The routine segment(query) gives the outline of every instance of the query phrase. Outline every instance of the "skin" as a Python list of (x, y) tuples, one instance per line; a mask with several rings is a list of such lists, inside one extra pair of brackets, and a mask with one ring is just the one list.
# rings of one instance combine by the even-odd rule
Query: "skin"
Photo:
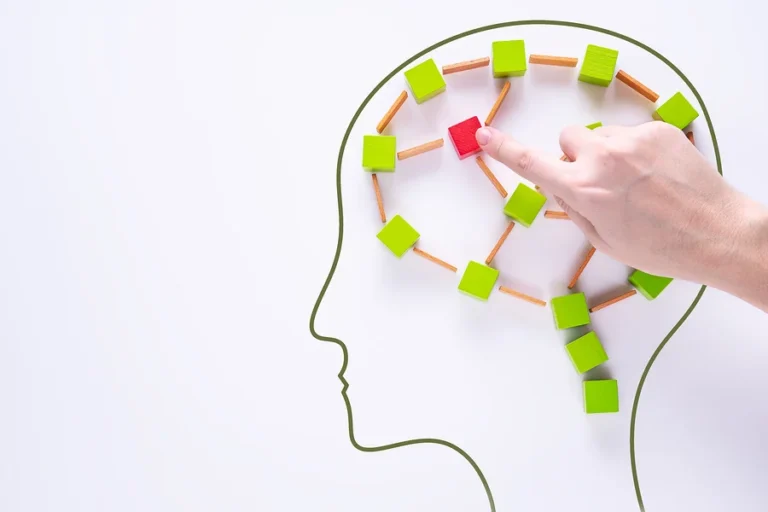
[(735, 295), (768, 313), (768, 209), (730, 186), (702, 156), (679, 129), (662, 122), (653, 122), (634, 127), (606, 126), (593, 131), (581, 126), (567, 127), (560, 135), (560, 147), (572, 162), (563, 162), (556, 157), (523, 145), (508, 135), (488, 126), (477, 131), (477, 140), (487, 154), (552, 195), (596, 249), (630, 266), (651, 273), (705, 284)]

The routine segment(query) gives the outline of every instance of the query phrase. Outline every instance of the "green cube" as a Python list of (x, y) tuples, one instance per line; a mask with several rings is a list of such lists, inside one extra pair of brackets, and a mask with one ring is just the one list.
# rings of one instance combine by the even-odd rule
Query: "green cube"
[(404, 72), (404, 74), (407, 82), (414, 96), (416, 102), (420, 104), (436, 96), (445, 90), (446, 83), (436, 64), (433, 59), (429, 59)]
[(666, 122), (673, 125), (682, 130), (700, 115), (698, 113), (686, 98), (679, 92), (678, 92), (659, 107), (653, 114), (654, 119)]
[(586, 125), (586, 128), (593, 130), (599, 127), (601, 127), (603, 126), (601, 122), (599, 122), (599, 121), (588, 125)]
[(584, 293), (579, 293), (559, 297), (551, 299), (551, 304), (557, 329), (566, 329), (586, 325), (590, 323), (590, 318), (589, 311)]
[(369, 135), (365, 135), (363, 142), (363, 152), (362, 165), (365, 170), (370, 171), (382, 171), (393, 172), (395, 169), (396, 153), (396, 136)]
[(527, 227), (531, 225), (546, 202), (546, 197), (542, 194), (524, 184), (520, 183), (515, 190), (506, 204), (503, 211), (508, 216)]
[(396, 215), (386, 224), (378, 234), (377, 238), (399, 258), (418, 241), (420, 234), (406, 221), (400, 215)]
[(583, 382), (584, 404), (586, 414), (609, 413), (617, 413), (619, 409), (618, 385), (616, 380), (594, 380)]
[(673, 281), (673, 278), (652, 275), (636, 269), (629, 277), (629, 282), (643, 295), (648, 299), (652, 300), (659, 296), (664, 289)]
[(463, 275), (458, 287), (459, 290), (467, 294), (482, 300), (488, 299), (498, 277), (499, 271), (490, 267), (474, 261), (470, 261)]
[(619, 51), (594, 45), (588, 45), (580, 72), (579, 79), (580, 81), (605, 87), (608, 87), (612, 81), (614, 74)]
[(508, 41), (497, 41), (492, 43), (493, 69), (493, 75), (497, 78), (511, 76), (523, 76), (527, 70), (527, 61), (524, 40), (510, 40)]
[(578, 373), (582, 374), (594, 368), (607, 361), (608, 357), (597, 335), (593, 332), (590, 332), (585, 335), (566, 345), (566, 349)]

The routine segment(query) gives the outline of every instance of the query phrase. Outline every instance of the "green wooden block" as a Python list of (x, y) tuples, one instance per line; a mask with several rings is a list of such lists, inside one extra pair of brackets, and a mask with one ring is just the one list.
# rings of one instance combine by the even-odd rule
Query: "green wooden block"
[(420, 104), (436, 96), (444, 91), (446, 87), (446, 83), (442, 75), (433, 59), (429, 59), (411, 68), (404, 73), (407, 82), (414, 96), (416, 102)]
[(599, 122), (599, 121), (588, 125), (586, 125), (586, 128), (593, 130), (599, 127), (601, 127), (603, 126), (601, 122)]
[(614, 74), (619, 51), (594, 45), (588, 45), (580, 72), (579, 79), (580, 81), (605, 87), (608, 87), (612, 81)]
[(375, 171), (379, 171), (394, 172), (396, 163), (396, 136), (369, 135), (365, 135), (363, 142), (363, 152), (362, 165), (365, 170), (370, 172)]
[(578, 373), (582, 374), (596, 367), (605, 362), (609, 359), (597, 335), (592, 331), (583, 336), (566, 345), (566, 349)]
[(508, 216), (525, 226), (530, 227), (546, 201), (546, 197), (542, 194), (524, 184), (520, 183), (515, 190), (506, 204), (503, 211)]
[(499, 271), (480, 263), (470, 261), (463, 275), (458, 287), (459, 290), (467, 294), (482, 300), (488, 299), (498, 277)]
[(652, 275), (636, 269), (629, 277), (629, 282), (643, 295), (648, 299), (652, 300), (659, 296), (664, 289), (673, 281), (673, 278)]
[(391, 219), (377, 235), (377, 238), (399, 258), (418, 241), (420, 234), (406, 221), (398, 214)]
[(609, 413), (615, 413), (619, 412), (619, 406), (618, 385), (616, 380), (593, 380), (591, 381), (583, 381), (584, 405), (586, 414)]
[(557, 329), (566, 329), (586, 325), (590, 323), (590, 318), (589, 311), (584, 293), (579, 293), (553, 298), (551, 304)]
[(700, 115), (686, 98), (679, 92), (678, 92), (659, 107), (653, 114), (654, 119), (666, 122), (673, 125), (682, 130)]
[(527, 61), (524, 40), (510, 40), (508, 41), (497, 41), (492, 43), (493, 71), (493, 75), (497, 78), (511, 76), (523, 76), (527, 70)]

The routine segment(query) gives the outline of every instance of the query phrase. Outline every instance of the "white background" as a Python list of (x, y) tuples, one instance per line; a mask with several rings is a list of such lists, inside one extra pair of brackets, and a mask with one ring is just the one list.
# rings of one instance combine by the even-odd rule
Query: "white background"
[[(380, 454), (361, 454), (350, 445), (339, 380), (340, 350), (310, 338), (307, 319), (331, 262), (337, 235), (334, 171), (339, 142), (351, 116), (372, 87), (405, 58), (444, 37), (485, 24), (525, 18), (565, 19), (603, 26), (646, 42), (676, 63), (702, 93), (717, 131), (727, 180), (768, 204), (760, 121), (766, 114), (765, 38), (760, 14), (745, 1), (719, 6), (648, 1), (628, 12), (614, 3), (560, 2), (467, 4), (394, 2), (367, 6), (360, 2), (287, 3), (138, 1), (127, 4), (82, 1), (0, 4), (0, 284), (0, 511), (179, 510), (488, 510), (477, 476), (455, 453), (440, 447), (406, 448)], [(487, 475), (500, 510), (636, 510), (628, 459), (629, 409), (639, 375), (653, 350), (695, 295), (696, 285), (677, 282), (654, 303), (638, 297), (593, 317), (611, 358), (606, 370), (621, 383), (622, 413), (588, 418), (579, 411), (580, 380), (569, 365), (547, 312), (495, 293), (486, 305), (455, 293), (458, 277), (412, 256), (392, 259), (373, 238), (378, 222), (366, 176), (356, 168), (359, 135), (370, 131), (403, 81), (370, 104), (352, 138), (343, 176), (347, 229), (340, 269), (317, 321), (319, 330), (347, 341), (358, 442), (371, 445), (422, 436), (445, 437), (470, 451)], [(653, 367), (641, 399), (636, 442), (639, 475), (647, 510), (763, 510), (768, 499), (762, 477), (768, 468), (763, 439), (768, 411), (767, 316), (711, 289)], [(449, 144), (441, 153), (407, 161), (385, 185), (389, 213), (402, 212), (422, 233), (422, 246), (463, 267), (469, 258), (483, 260), (503, 226), (499, 198), (469, 160), (457, 164)], [(585, 87), (528, 71), (522, 93), (499, 118), (500, 126), (553, 151), (556, 131), (564, 122), (591, 122), (603, 112), (630, 123), (643, 113), (643, 103), (623, 94), (599, 106)], [(517, 227), (499, 258), (503, 282), (549, 298), (573, 270), (583, 250), (583, 238), (565, 223), (540, 219), (532, 230)], [(402, 141), (421, 142), (445, 134), (420, 122), (486, 115), (490, 80), (453, 76), (445, 99), (426, 104), (437, 116), (422, 119), (411, 99), (396, 122), (415, 121)], [(584, 291), (597, 297), (621, 282), (627, 269), (598, 255), (584, 276)], [(541, 29), (525, 38), (579, 58), (589, 34)], [(622, 49), (620, 65), (646, 66), (663, 98), (679, 87), (649, 59)], [(476, 46), (443, 47), (439, 61), (472, 58), (494, 38), (489, 34)], [(432, 160), (452, 181), (419, 166)], [(493, 166), (510, 191), (516, 178)]]

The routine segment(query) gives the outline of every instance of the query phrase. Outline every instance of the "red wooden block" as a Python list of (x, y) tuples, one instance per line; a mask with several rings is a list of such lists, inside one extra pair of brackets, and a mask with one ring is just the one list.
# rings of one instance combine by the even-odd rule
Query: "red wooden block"
[(475, 138), (476, 131), (482, 126), (477, 116), (475, 116), (448, 128), (450, 137), (460, 159), (463, 159), (481, 151), (481, 149)]

